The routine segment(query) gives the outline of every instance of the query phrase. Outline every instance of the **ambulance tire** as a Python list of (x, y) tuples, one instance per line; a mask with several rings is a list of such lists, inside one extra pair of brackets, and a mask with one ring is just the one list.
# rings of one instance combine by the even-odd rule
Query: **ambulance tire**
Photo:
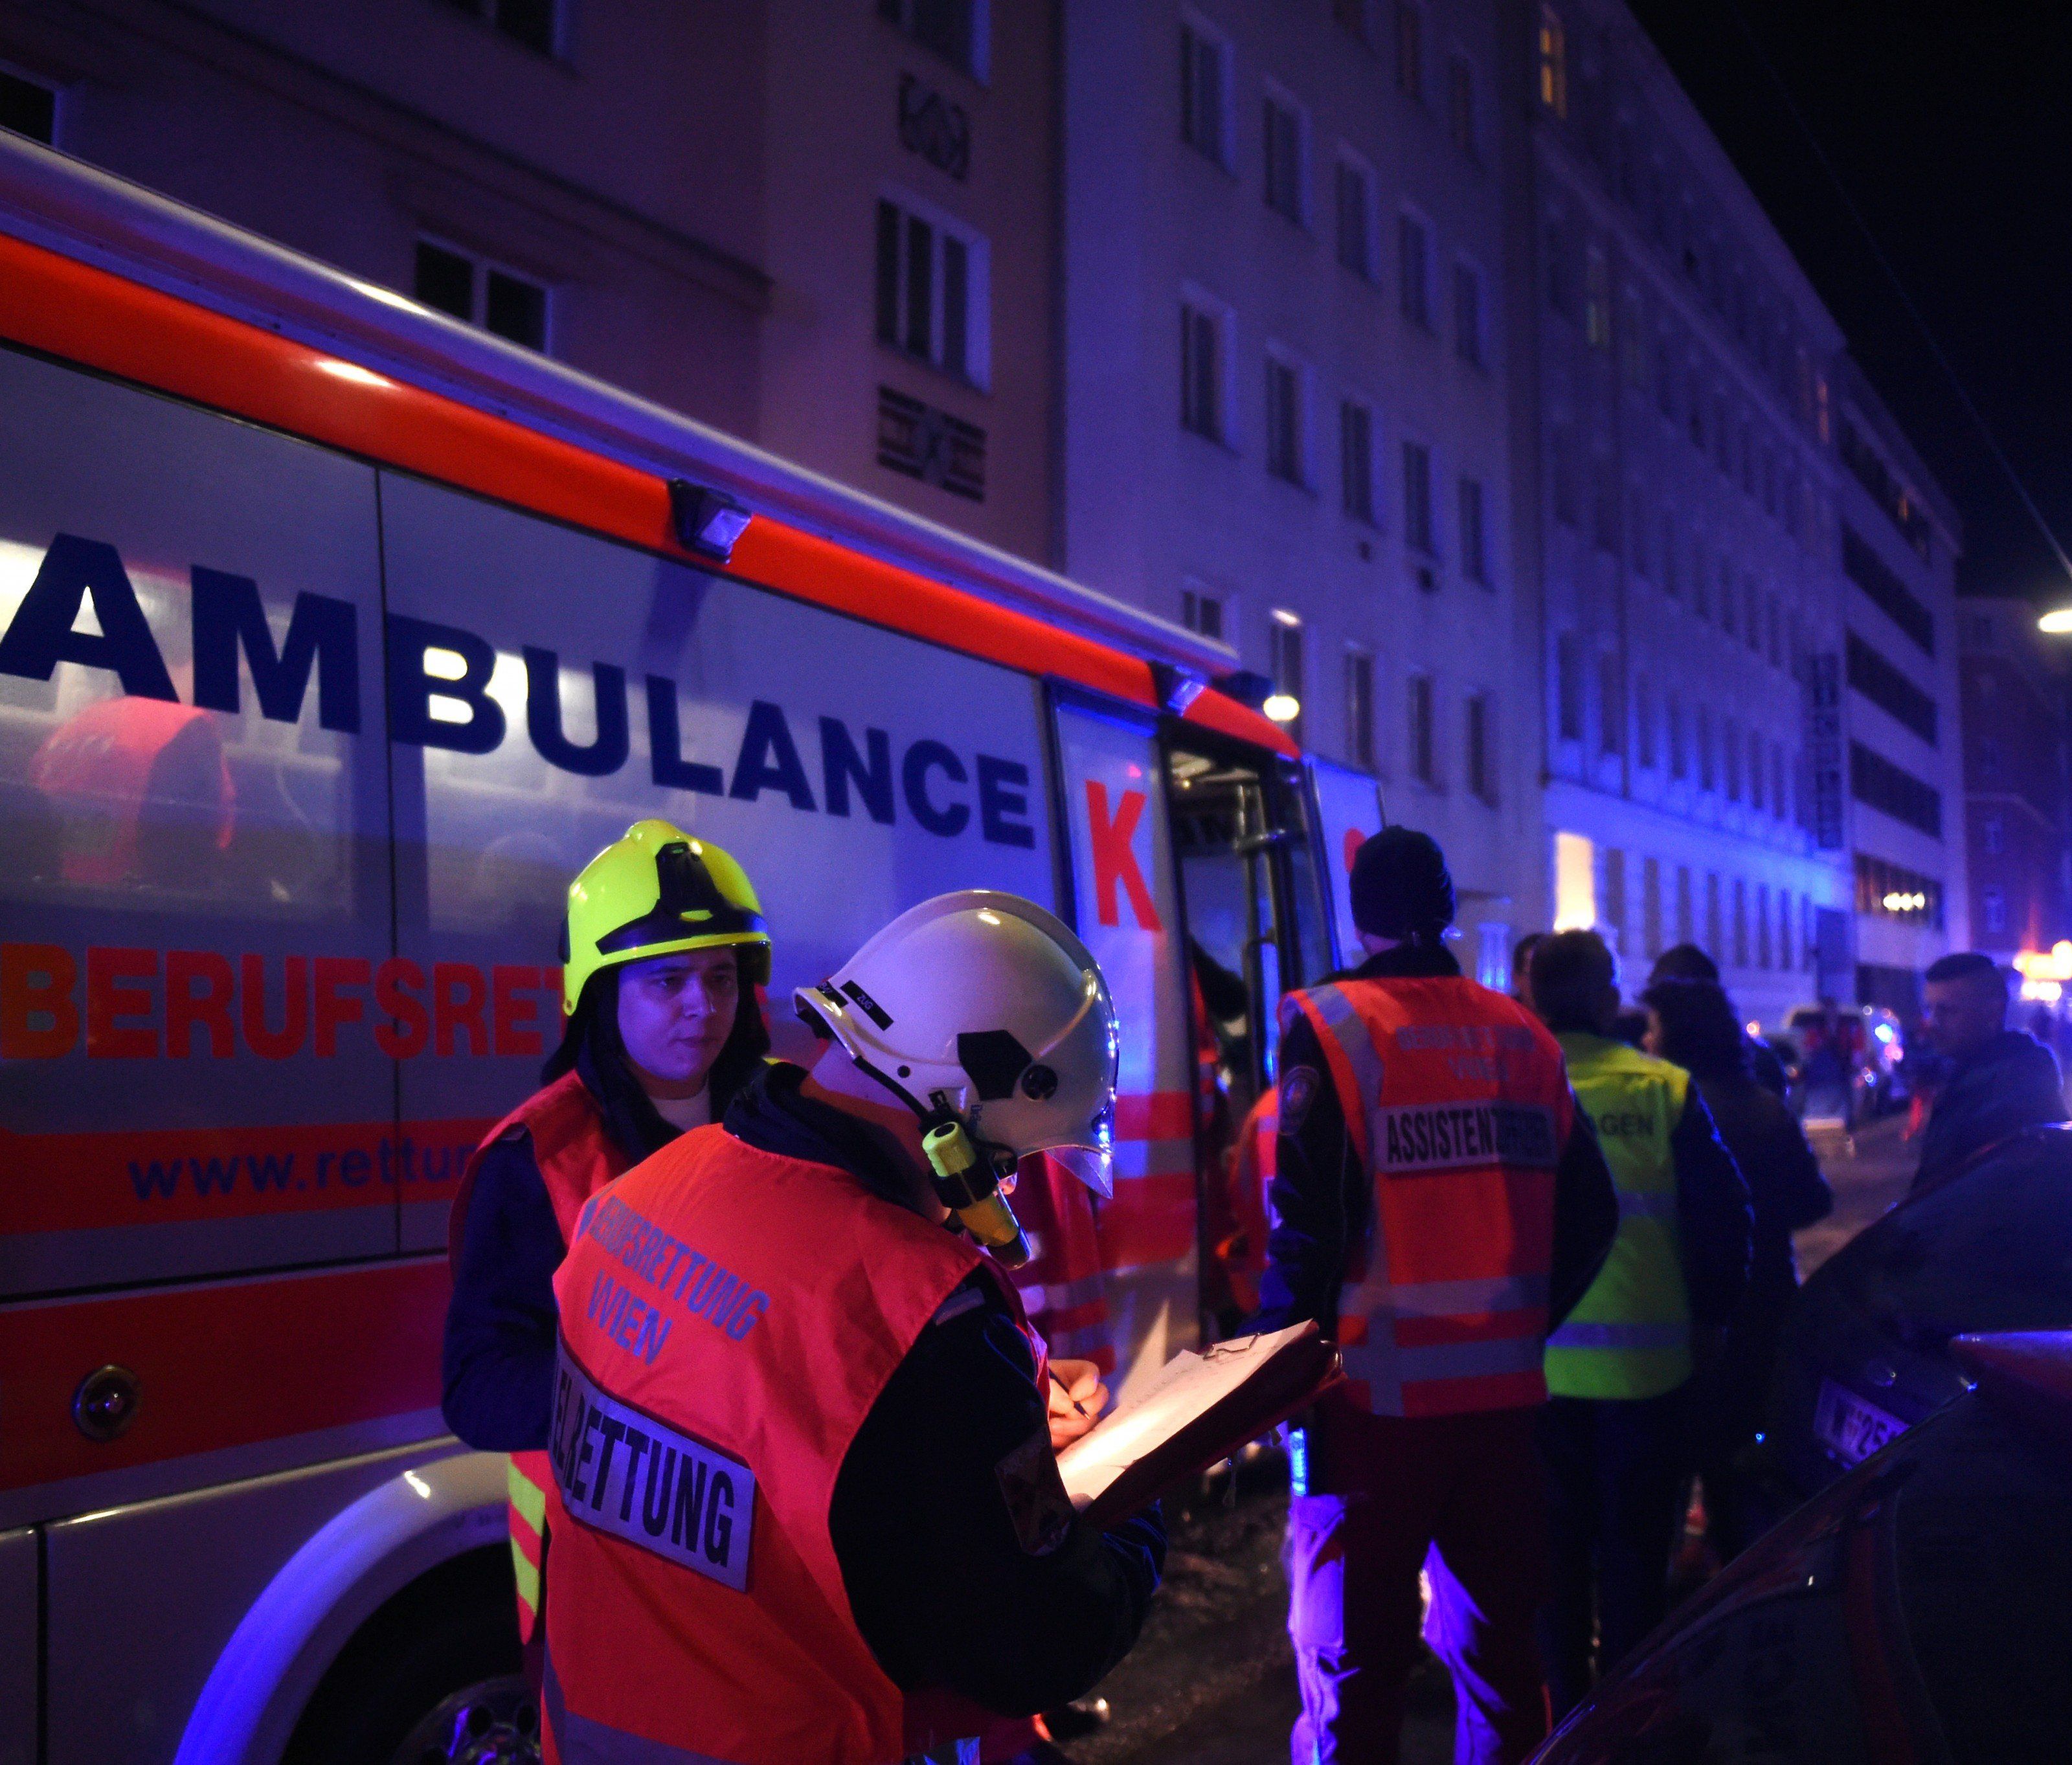
[(456, 1693), (522, 1673), (509, 1550), (502, 1545), (471, 1551), (441, 1565), (392, 1597), (354, 1634), (313, 1694), (282, 1756), (282, 1765), (393, 1765), (405, 1741)]

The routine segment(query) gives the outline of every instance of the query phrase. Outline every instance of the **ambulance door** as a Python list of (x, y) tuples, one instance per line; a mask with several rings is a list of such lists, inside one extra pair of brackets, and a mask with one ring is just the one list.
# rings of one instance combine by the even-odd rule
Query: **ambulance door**
[(1180, 895), (1183, 905), (1197, 1075), (1196, 1111), (1202, 1175), (1201, 1239), (1204, 1309), (1223, 1330), (1233, 1327), (1248, 1307), (1244, 1297), (1264, 1250), (1258, 1196), (1239, 1194), (1236, 1138), (1256, 1100), (1272, 1085), (1279, 998), (1288, 988), (1313, 982), (1334, 965), (1330, 931), (1319, 885), (1316, 820), (1304, 775), (1293, 762), (1182, 724), (1170, 726), (1166, 753)]
[(1360, 959), (1358, 933), (1352, 922), (1349, 882), (1354, 855), (1364, 841), (1384, 825), (1379, 783), (1372, 776), (1313, 755), (1305, 763), (1317, 813), (1321, 865), (1330, 908), (1330, 921), (1338, 966), (1351, 967)]
[(1099, 1208), (1097, 1226), (1120, 1390), (1199, 1339), (1197, 1184), (1184, 947), (1176, 900), (1165, 778), (1157, 726), (1149, 714), (1054, 687), (1059, 791), (1070, 858), (1061, 887), (1068, 919), (1102, 965), (1116, 1003), (1122, 1034), (1116, 1127), (1115, 1194)]

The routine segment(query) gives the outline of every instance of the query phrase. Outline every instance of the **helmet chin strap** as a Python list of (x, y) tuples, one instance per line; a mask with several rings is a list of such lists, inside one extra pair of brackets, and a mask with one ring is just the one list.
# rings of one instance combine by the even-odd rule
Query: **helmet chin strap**
[[(1029, 1261), (1031, 1249), (1001, 1187), (1002, 1175), (1011, 1175), (1014, 1160), (1009, 1149), (993, 1149), (976, 1140), (966, 1120), (956, 1109), (945, 1091), (932, 1093), (932, 1108), (922, 1116), (923, 1142), (938, 1197), (976, 1240), (988, 1247), (997, 1260), (1009, 1268), (1019, 1268)], [(997, 1167), (1001, 1157), (1008, 1162), (1005, 1173)]]

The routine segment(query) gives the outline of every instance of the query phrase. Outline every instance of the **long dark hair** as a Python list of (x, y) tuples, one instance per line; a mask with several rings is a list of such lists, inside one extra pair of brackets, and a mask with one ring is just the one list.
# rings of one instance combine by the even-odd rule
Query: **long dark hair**
[(1655, 1013), (1660, 1026), (1659, 1055), (1704, 1079), (1747, 1077), (1749, 1070), (1746, 1043), (1727, 994), (1716, 982), (1692, 979), (1667, 979), (1650, 986), (1642, 996), (1642, 1002)]
[[(542, 1066), (542, 1083), (550, 1083), (572, 1070), (577, 1070), (604, 1115), (607, 1131), (628, 1157), (643, 1158), (676, 1138), (677, 1130), (662, 1117), (635, 1076), (617, 1025), (620, 964), (598, 970), (587, 982), (559, 1045)], [(734, 1021), (707, 1078), (712, 1121), (721, 1121), (731, 1101), (754, 1080), (771, 1044), (754, 987), (742, 976)], [(737, 975), (743, 966), (736, 953)]]

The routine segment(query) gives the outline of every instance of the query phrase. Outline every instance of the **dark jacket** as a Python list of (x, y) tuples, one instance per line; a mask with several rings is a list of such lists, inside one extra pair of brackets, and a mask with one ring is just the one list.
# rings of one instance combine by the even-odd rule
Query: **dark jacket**
[(1833, 1208), (1833, 1195), (1795, 1115), (1772, 1091), (1750, 1074), (1737, 1073), (1695, 1077), (1719, 1136), (1747, 1185), (1753, 1217), (1753, 1242), (1747, 1303), (1770, 1304), (1787, 1295), (1798, 1282), (1791, 1233), (1825, 1217)]
[[(1371, 1228), (1373, 1189), (1355, 1146), (1321, 1044), (1306, 1017), (1297, 1016), (1283, 1037), (1277, 1061), (1285, 1095), (1290, 1076), (1305, 1070), (1313, 1076), (1302, 1084), (1305, 1106), (1284, 1117), (1271, 1192), (1272, 1220), (1260, 1313), (1249, 1328), (1276, 1329), (1310, 1319), (1333, 1328), (1350, 1249)], [(1593, 1132), (1579, 1105), (1556, 1170), (1549, 1326), (1564, 1318), (1597, 1276), (1618, 1231), (1617, 1195)], [(1442, 946), (1404, 944), (1369, 959), (1350, 978), (1459, 975), (1459, 965)]]
[[(976, 1273), (951, 1295), (883, 1389), (848, 1450), (832, 1491), (829, 1528), (857, 1627), (889, 1677), (905, 1690), (945, 1685), (994, 1712), (1018, 1715), (1057, 1707), (1088, 1690), (1133, 1646), (1162, 1571), (1166, 1539), (1156, 1510), (1102, 1533), (1072, 1520), (1062, 1541), (1042, 1554), (1022, 1544), (1009, 1496), (1009, 1463), (1034, 1434), (1047, 1438), (1046, 1401), (1036, 1384), (1034, 1357), (993, 1282)], [(866, 1123), (801, 1095), (798, 1068), (773, 1067), (730, 1108), (724, 1126), (750, 1146), (845, 1170), (884, 1198), (910, 1205), (898, 1154)], [(802, 1255), (839, 1255), (839, 1247), (800, 1245)]]
[[(471, 1447), (495, 1451), (543, 1450), (547, 1446), (558, 1320), (552, 1282), (566, 1249), (528, 1134), (501, 1138), (483, 1152), (463, 1222), (442, 1347), (442, 1411), (448, 1427)], [(599, 1109), (604, 1132), (630, 1165), (675, 1138), (675, 1131), (650, 1109), (644, 1125), (627, 1109), (610, 1106), (586, 1048), (578, 1055), (575, 1068)]]
[(1947, 1180), (1981, 1150), (2031, 1125), (2067, 1120), (2061, 1074), (2053, 1054), (2027, 1032), (2004, 1030), (1977, 1051), (1958, 1059), (1937, 1092), (1921, 1142), (1921, 1162), (1909, 1194), (1920, 1195)]

